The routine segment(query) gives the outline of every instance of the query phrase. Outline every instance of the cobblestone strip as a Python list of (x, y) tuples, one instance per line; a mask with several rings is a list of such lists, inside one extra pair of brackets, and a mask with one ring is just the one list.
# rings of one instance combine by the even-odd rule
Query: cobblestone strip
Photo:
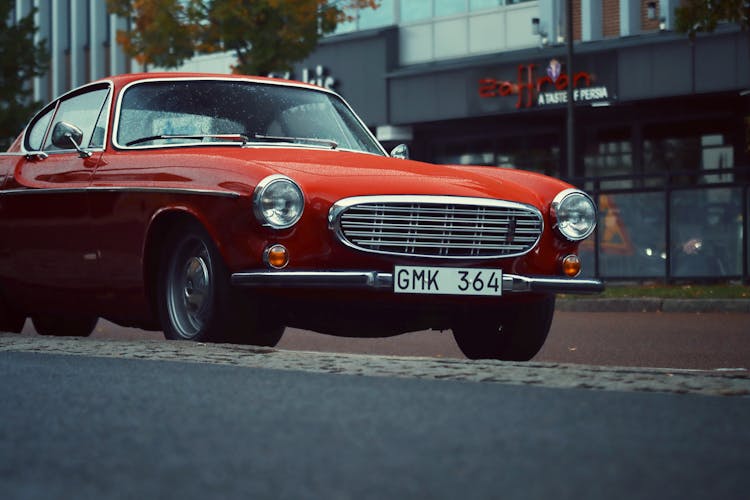
[(370, 376), (397, 377), (552, 387), (625, 391), (642, 391), (668, 393), (750, 397), (750, 373), (741, 371), (721, 372), (636, 368), (620, 368), (532, 362), (523, 363), (407, 357), (378, 356), (291, 351), (240, 345), (143, 340), (133, 341), (27, 336), (0, 333), (0, 352), (29, 352), (36, 353), (204, 363), (271, 369)]

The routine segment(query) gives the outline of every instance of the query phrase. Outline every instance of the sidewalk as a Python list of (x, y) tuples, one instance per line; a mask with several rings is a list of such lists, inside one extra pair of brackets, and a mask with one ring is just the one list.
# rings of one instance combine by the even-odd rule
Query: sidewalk
[[(582, 298), (558, 297), (555, 310), (563, 312), (653, 312), (676, 313), (739, 313), (750, 314), (750, 299), (686, 299), (664, 298)], [(750, 323), (747, 328), (750, 330)]]

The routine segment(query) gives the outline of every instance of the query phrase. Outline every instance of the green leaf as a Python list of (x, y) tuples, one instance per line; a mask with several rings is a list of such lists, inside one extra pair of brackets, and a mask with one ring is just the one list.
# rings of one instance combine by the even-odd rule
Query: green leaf
[(0, 150), (6, 150), (33, 114), (40, 107), (40, 103), (32, 101), (33, 89), (30, 83), (32, 79), (46, 73), (49, 65), (49, 58), (45, 40), (35, 44), (34, 39), (37, 30), (34, 23), (35, 8), (19, 21), (10, 19), (12, 0), (0, 0), (0, 19), (4, 20), (3, 28), (0, 32), (0, 65), (3, 69), (0, 73)]

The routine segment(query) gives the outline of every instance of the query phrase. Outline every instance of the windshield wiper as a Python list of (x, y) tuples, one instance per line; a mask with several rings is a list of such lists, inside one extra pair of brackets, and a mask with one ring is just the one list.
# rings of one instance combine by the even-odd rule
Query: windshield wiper
[(338, 147), (338, 143), (331, 139), (310, 138), (302, 137), (272, 136), (257, 134), (253, 134), (251, 138), (263, 141), (276, 142), (303, 143), (321, 144), (329, 147), (334, 150)]
[(250, 139), (244, 134), (196, 134), (192, 135), (178, 134), (163, 134), (139, 138), (126, 143), (125, 146), (131, 146), (156, 140), (175, 139), (190, 139), (194, 140), (217, 139), (227, 141), (241, 141), (241, 145), (245, 145)]

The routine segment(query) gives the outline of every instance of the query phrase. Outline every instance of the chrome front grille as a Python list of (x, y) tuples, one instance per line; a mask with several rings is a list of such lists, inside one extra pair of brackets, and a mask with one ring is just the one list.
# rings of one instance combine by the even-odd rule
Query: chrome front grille
[(330, 226), (344, 244), (362, 251), (403, 256), (466, 259), (479, 259), (517, 256), (529, 252), (538, 242), (543, 230), (543, 219), (540, 211), (531, 206), (513, 202), (480, 198), (429, 196), (368, 196), (344, 199), (335, 204), (329, 215)]

